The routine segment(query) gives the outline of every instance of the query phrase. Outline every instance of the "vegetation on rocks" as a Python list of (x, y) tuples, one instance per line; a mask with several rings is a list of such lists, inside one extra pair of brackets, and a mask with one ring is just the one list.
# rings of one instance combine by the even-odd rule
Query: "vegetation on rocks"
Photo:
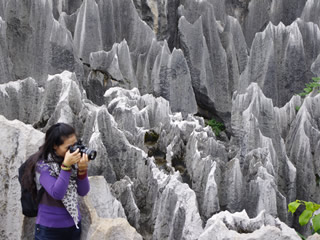
[[(288, 206), (288, 211), (294, 214), (300, 205), (306, 206), (305, 207), (305, 209), (299, 217), (299, 224), (302, 226), (306, 225), (310, 220), (311, 218), (312, 220), (312, 227), (313, 233), (318, 232), (316, 233), (320, 233), (320, 213), (316, 214), (315, 213), (319, 208), (320, 210), (320, 205), (312, 202), (310, 202), (299, 200), (295, 200), (297, 201), (291, 202)], [(302, 239), (306, 239), (300, 234), (299, 234)]]
[[(304, 92), (298, 94), (303, 97), (304, 97), (310, 93), (316, 88), (320, 88), (320, 77), (313, 77), (312, 80), (312, 82), (306, 84), (306, 87), (304, 88)], [(320, 93), (320, 89), (318, 92)]]
[(223, 132), (225, 129), (225, 127), (223, 123), (216, 121), (218, 120), (212, 119), (208, 121), (207, 124), (211, 127), (213, 132), (214, 132), (217, 137), (219, 137), (222, 130)]

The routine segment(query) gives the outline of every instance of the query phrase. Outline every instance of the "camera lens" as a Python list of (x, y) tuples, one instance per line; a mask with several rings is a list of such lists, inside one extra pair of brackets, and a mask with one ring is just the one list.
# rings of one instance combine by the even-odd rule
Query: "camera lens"
[(88, 159), (90, 160), (94, 160), (96, 158), (97, 152), (94, 150), (92, 150), (88, 149), (87, 151)]
[(70, 153), (74, 153), (72, 152), (76, 151), (77, 147), (73, 146), (69, 146)]

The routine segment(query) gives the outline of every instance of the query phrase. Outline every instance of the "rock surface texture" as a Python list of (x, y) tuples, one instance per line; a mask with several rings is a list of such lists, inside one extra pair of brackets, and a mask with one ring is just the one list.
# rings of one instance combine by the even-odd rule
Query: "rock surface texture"
[(319, 181), (320, 177), (320, 100), (319, 87), (304, 97), (298, 95), (314, 77), (320, 77), (320, 3), (316, 0), (126, 0), (112, 0), (38, 1), (0, 0), (0, 164), (0, 207), (0, 239), (32, 239), (34, 220), (22, 216), (19, 200), (20, 192), (17, 176), (19, 165), (41, 145), (46, 130), (55, 122), (65, 122), (74, 126), (78, 135), (88, 147), (98, 150), (98, 157), (89, 164), (91, 192), (81, 200), (81, 210), (84, 216), (82, 239), (210, 240), (215, 239), (299, 239), (293, 228), (308, 236), (310, 227), (300, 228), (297, 214), (292, 216), (287, 209), (288, 203), (297, 199), (320, 203)]

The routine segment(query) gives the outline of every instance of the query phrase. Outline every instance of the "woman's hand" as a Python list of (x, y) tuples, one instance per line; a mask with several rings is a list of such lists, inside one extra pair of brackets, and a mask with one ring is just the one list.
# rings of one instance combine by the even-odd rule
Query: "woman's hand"
[(79, 162), (81, 158), (81, 154), (79, 152), (79, 148), (78, 148), (72, 153), (70, 153), (70, 150), (67, 151), (64, 158), (63, 165), (68, 166), (66, 167), (70, 167), (74, 164)]
[(82, 175), (86, 173), (87, 172), (88, 164), (88, 156), (87, 154), (83, 154), (83, 155), (79, 162), (78, 163), (78, 175)]

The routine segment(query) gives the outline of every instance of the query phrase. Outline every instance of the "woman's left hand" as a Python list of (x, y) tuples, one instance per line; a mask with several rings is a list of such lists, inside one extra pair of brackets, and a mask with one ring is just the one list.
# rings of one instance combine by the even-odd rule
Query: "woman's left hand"
[(80, 160), (77, 164), (78, 164), (78, 174), (83, 175), (80, 173), (84, 173), (83, 174), (87, 171), (88, 165), (88, 156), (87, 154), (83, 154)]

